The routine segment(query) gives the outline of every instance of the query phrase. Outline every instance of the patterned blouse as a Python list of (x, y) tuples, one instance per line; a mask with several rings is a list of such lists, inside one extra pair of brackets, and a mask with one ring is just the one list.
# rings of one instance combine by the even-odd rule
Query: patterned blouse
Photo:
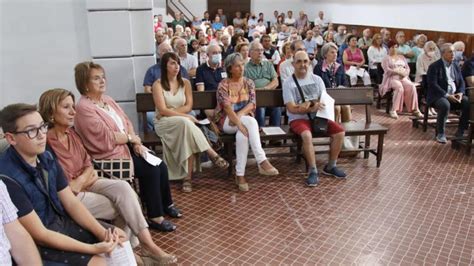
[[(222, 130), (225, 119), (227, 116), (224, 109), (225, 105), (231, 105), (234, 112), (238, 112), (250, 103), (254, 103), (254, 108), (252, 111), (251, 115), (254, 116), (254, 114), (256, 103), (255, 85), (253, 81), (249, 79), (244, 77), (243, 80), (243, 84), (237, 84), (233, 83), (231, 84), (229, 79), (224, 79), (219, 83), (218, 88), (216, 92), (217, 96), (217, 105), (214, 114), (214, 121), (218, 126), (220, 130)], [(231, 92), (230, 86), (232, 85), (232, 87), (237, 86), (241, 86), (237, 92), (234, 88)]]

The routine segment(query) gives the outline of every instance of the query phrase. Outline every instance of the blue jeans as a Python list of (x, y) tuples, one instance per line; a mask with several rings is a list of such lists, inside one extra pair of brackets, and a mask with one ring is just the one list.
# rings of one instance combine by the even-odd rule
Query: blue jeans
[[(273, 126), (280, 126), (281, 124), (281, 107), (274, 107), (272, 108), (268, 108), (271, 113), (270, 116), (270, 125)], [(255, 119), (257, 120), (259, 127), (264, 127), (265, 125), (265, 119), (266, 107), (260, 107), (256, 108), (256, 115)]]

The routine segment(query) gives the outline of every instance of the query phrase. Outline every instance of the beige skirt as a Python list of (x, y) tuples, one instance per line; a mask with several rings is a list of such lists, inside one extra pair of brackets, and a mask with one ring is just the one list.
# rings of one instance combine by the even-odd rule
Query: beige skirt
[(188, 158), (191, 156), (195, 156), (194, 161), (194, 172), (198, 172), (201, 171), (200, 162), (200, 153), (210, 149), (210, 146), (202, 132), (194, 123), (187, 118), (179, 116), (175, 116), (171, 117), (162, 117), (155, 121), (155, 132), (161, 139), (163, 150), (163, 159), (167, 165), (169, 174), (169, 180), (179, 180), (185, 178), (188, 174)]

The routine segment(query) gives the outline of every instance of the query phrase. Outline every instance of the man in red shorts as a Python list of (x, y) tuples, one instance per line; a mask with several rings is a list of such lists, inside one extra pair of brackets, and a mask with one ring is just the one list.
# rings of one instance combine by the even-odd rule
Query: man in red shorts
[[(303, 102), (293, 77), (287, 79), (283, 84), (283, 97), (287, 110), (291, 130), (302, 137), (303, 145), (303, 153), (309, 167), (308, 172), (308, 177), (306, 183), (309, 186), (317, 186), (319, 183), (319, 176), (316, 164), (315, 153), (312, 140), (312, 133), (309, 119), (307, 114), (315, 112), (326, 107), (319, 100), (322, 92), (326, 90), (323, 80), (318, 76), (313, 74), (309, 69), (311, 62), (305, 51), (299, 51), (294, 55), (293, 64), (295, 70), (294, 74), (305, 96), (306, 101)], [(324, 174), (333, 176), (339, 179), (345, 179), (346, 175), (343, 170), (336, 168), (336, 162), (341, 149), (345, 133), (342, 126), (330, 120), (328, 122), (327, 136), (331, 138), (329, 158), (329, 162), (323, 169)]]

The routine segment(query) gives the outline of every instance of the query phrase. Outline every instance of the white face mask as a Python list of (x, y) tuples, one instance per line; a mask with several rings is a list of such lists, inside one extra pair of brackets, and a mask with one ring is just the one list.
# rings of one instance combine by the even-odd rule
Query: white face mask
[(220, 64), (220, 63), (222, 59), (222, 55), (219, 53), (220, 54), (216, 54), (212, 55), (211, 59), (211, 63), (214, 64)]
[(435, 56), (435, 52), (434, 51), (431, 51), (427, 52), (427, 54), (430, 58), (431, 57)]

